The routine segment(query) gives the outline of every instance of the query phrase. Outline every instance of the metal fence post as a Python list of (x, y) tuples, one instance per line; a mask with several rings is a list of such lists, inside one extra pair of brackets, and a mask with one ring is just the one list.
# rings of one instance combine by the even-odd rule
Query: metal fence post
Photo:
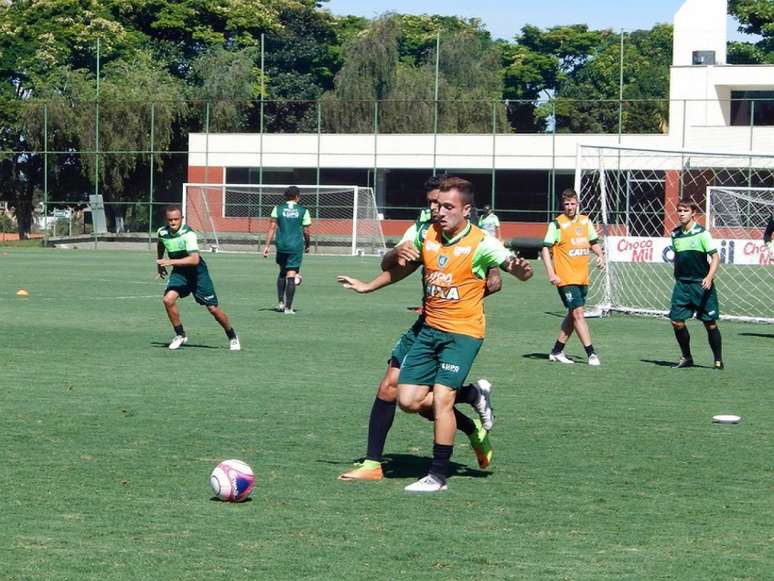
[(492, 101), (492, 157), (491, 180), (491, 200), (490, 204), (493, 210), (496, 208), (496, 150), (497, 128), (497, 101)]
[(47, 221), (48, 217), (48, 108), (47, 103), (44, 106), (44, 129), (43, 127), (44, 133), (44, 153), (43, 151), (44, 159), (44, 174), (43, 178), (44, 182), (44, 227), (43, 242), (46, 247), (48, 240), (48, 225)]
[(149, 251), (152, 247), (153, 217), (154, 189), (155, 157), (155, 103), (151, 102), (150, 133), (150, 148), (149, 171), (149, 194), (148, 209), (149, 213), (148, 220), (148, 239)]

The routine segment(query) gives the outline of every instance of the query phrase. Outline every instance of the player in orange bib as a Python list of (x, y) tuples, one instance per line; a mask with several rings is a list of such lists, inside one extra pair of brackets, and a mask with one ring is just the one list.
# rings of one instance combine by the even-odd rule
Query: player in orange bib
[(549, 281), (556, 286), (563, 304), (567, 309), (567, 314), (563, 320), (558, 338), (549, 356), (551, 361), (570, 364), (575, 363), (564, 354), (564, 347), (575, 330), (586, 351), (589, 365), (598, 366), (600, 362), (592, 344), (590, 332), (585, 319), (584, 307), (589, 281), (589, 268), (588, 257), (591, 250), (596, 256), (596, 263), (599, 268), (604, 268), (604, 258), (593, 223), (587, 216), (578, 213), (578, 204), (577, 193), (570, 188), (561, 193), (564, 213), (549, 224), (542, 248), (542, 256)]
[[(486, 273), (490, 267), (497, 266), (522, 280), (528, 280), (534, 272), (525, 260), (511, 255), (501, 242), (468, 221), (473, 201), (472, 184), (459, 178), (450, 178), (441, 184), (438, 200), (439, 216), (436, 223), (425, 225), (425, 232), (419, 232), (414, 242), (416, 257), (424, 268), (424, 321), (414, 342), (402, 361), (398, 389), (398, 401), (402, 410), (415, 414), (432, 406), (435, 427), (434, 434), (433, 459), (427, 476), (405, 488), (411, 492), (435, 492), (446, 490), (449, 463), (453, 450), (456, 423), (453, 411), (456, 390), (462, 386), (484, 339), (485, 323), (483, 303), (486, 287)], [(400, 279), (400, 269), (392, 269), (366, 284), (348, 277), (338, 277), (344, 286), (360, 292), (372, 292)]]

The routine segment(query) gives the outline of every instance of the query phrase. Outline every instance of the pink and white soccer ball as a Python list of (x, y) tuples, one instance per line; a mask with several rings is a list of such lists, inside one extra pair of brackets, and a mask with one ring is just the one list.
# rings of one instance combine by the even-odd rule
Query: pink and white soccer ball
[(303, 282), (303, 278), (301, 274), (296, 274), (295, 277), (295, 282), (296, 286), (300, 286)]
[(210, 478), (210, 484), (215, 495), (221, 500), (228, 502), (240, 502), (246, 499), (253, 489), (255, 484), (255, 480), (254, 473), (248, 464), (236, 459), (231, 459), (220, 462), (212, 472)]

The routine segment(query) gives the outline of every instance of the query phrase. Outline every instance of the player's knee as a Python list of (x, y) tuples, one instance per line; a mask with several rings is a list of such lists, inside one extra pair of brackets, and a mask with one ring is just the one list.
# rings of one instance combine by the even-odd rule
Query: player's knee
[(176, 297), (171, 294), (167, 294), (162, 297), (162, 302), (165, 306), (166, 307), (170, 307), (174, 306), (176, 301)]
[(571, 310), (571, 318), (576, 322), (585, 320), (584, 308), (581, 306), (582, 307), (577, 307)]
[(686, 327), (685, 321), (676, 321), (672, 320), (671, 323), (674, 329), (678, 330)]
[(377, 393), (377, 397), (385, 401), (392, 402), (397, 400), (398, 396), (398, 391), (397, 384), (393, 382), (388, 378), (384, 378), (379, 385)]
[(704, 322), (704, 324), (705, 328), (709, 331), (710, 330), (714, 330), (718, 328), (717, 322), (715, 321), (708, 321)]
[(422, 401), (417, 399), (413, 393), (402, 393), (398, 392), (398, 404), (401, 410), (407, 413), (418, 413), (422, 409), (421, 405)]

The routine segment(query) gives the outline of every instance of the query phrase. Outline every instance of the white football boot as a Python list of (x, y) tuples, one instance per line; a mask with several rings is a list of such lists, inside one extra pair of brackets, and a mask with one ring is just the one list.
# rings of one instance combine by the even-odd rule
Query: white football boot
[(574, 362), (565, 355), (563, 351), (557, 353), (549, 353), (549, 361), (553, 362), (557, 362), (565, 364), (574, 364)]
[(241, 347), (240, 342), (238, 337), (229, 340), (229, 349), (232, 351), (240, 351)]
[(170, 343), (168, 347), (171, 350), (177, 350), (188, 341), (187, 336), (180, 335), (176, 335)]
[(489, 432), (492, 428), (494, 423), (495, 417), (491, 401), (491, 393), (494, 386), (487, 380), (482, 378), (477, 381), (474, 384), (479, 394), (478, 398), (473, 405), (479, 416), (483, 428)]
[(417, 481), (405, 487), (404, 490), (409, 492), (426, 493), (433, 493), (447, 490), (448, 486), (445, 482), (438, 479), (434, 476), (430, 474)]

